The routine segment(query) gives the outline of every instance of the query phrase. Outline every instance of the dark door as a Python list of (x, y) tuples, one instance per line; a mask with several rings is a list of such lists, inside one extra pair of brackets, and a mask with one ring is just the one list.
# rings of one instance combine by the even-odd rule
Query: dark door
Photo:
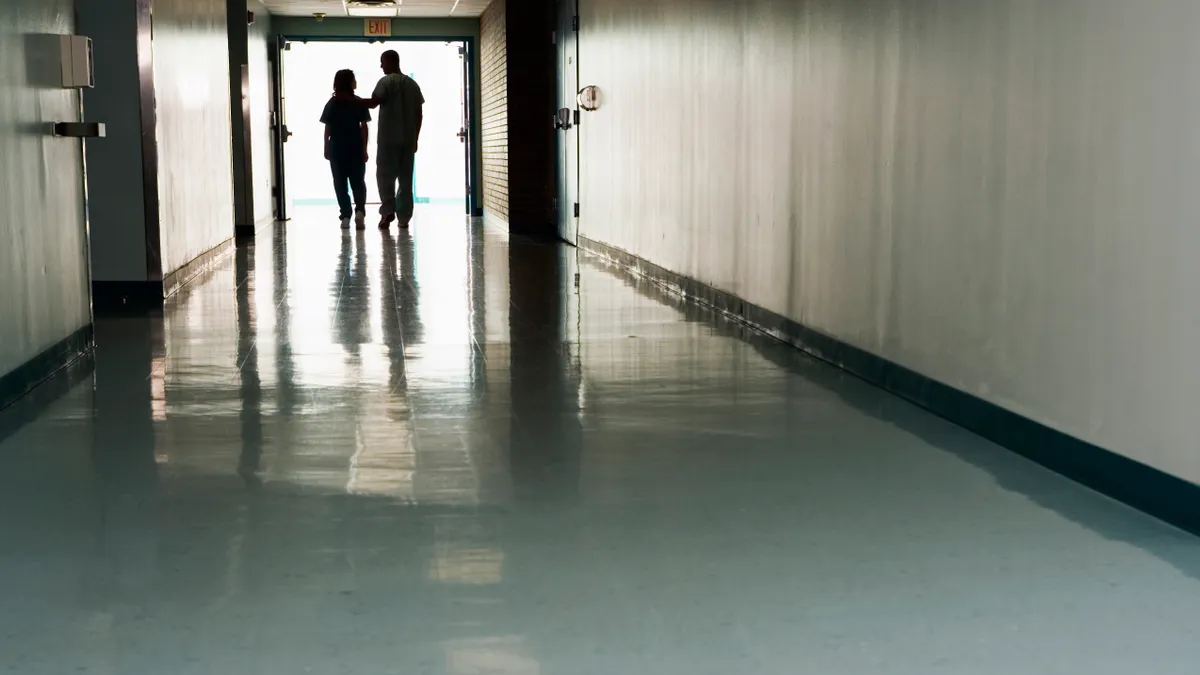
[(573, 245), (577, 243), (580, 211), (579, 194), (579, 157), (580, 145), (579, 130), (580, 114), (577, 100), (579, 78), (578, 21), (578, 0), (558, 0), (558, 28), (556, 32), (558, 53), (559, 109), (554, 122), (558, 132), (559, 160), (559, 191), (557, 203), (559, 237)]
[(285, 144), (291, 134), (287, 128), (285, 112), (284, 71), (284, 53), (289, 47), (285, 39), (280, 35), (270, 47), (271, 85), (271, 114), (274, 180), (273, 192), (275, 203), (275, 218), (280, 221), (288, 220), (289, 206), (286, 193), (285, 170)]

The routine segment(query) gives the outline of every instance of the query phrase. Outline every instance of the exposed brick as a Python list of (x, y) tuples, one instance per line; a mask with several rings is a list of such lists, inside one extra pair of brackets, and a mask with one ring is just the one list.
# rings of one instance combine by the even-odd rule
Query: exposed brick
[(483, 180), (483, 201), (485, 211), (506, 221), (509, 217), (509, 186), (508, 83), (506, 16), (506, 0), (494, 0), (480, 17), (480, 65), (481, 81)]

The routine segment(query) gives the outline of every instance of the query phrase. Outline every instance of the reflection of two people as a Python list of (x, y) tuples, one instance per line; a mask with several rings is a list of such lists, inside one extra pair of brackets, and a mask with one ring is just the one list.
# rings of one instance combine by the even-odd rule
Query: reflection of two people
[(423, 331), (419, 315), (419, 288), (414, 273), (415, 255), (413, 238), (407, 230), (402, 230), (395, 238), (389, 231), (382, 234), (382, 256), (380, 287), (381, 299), (381, 321), (389, 359), (389, 388), (394, 394), (405, 385), (404, 344), (416, 344), (421, 342)]
[(368, 310), (370, 299), (370, 285), (367, 275), (367, 260), (365, 236), (360, 230), (353, 238), (347, 232), (342, 238), (340, 255), (331, 290), (334, 297), (334, 320), (335, 340), (351, 354), (358, 355), (361, 345), (370, 342)]

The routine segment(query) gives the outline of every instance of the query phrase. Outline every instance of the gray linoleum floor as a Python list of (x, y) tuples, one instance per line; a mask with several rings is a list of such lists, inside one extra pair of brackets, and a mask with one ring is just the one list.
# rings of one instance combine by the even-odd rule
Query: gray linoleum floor
[(518, 242), (431, 207), (419, 214), (412, 233), (344, 233), (312, 214), (261, 236), (170, 301), (163, 317), (99, 320), (94, 370), (79, 367), (0, 417), (0, 672), (131, 675), (277, 673), (514, 675), (765, 674), (862, 675), (1195, 675), (1200, 672), (1200, 541), (1097, 495), (839, 372), (565, 248)]

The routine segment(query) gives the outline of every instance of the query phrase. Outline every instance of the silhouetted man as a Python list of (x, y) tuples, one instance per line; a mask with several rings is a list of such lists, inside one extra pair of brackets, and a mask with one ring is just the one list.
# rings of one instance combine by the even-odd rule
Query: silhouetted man
[(378, 122), (378, 143), (376, 155), (378, 188), (382, 204), (380, 208), (381, 219), (379, 227), (386, 230), (398, 216), (400, 227), (408, 227), (413, 215), (413, 176), (415, 156), (423, 120), (424, 99), (420, 88), (414, 80), (400, 72), (400, 60), (397, 51), (388, 50), (381, 56), (381, 67), (385, 75), (378, 82), (371, 98), (364, 101), (369, 108), (379, 107)]

